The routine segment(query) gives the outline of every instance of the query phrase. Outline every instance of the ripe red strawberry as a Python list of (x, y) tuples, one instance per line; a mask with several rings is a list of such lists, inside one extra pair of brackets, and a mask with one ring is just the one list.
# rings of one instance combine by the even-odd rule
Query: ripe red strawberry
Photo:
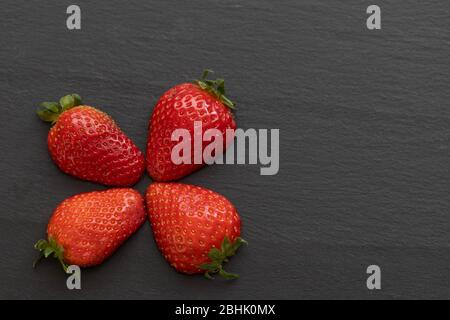
[(156, 242), (164, 257), (177, 271), (188, 274), (204, 273), (208, 277), (216, 273), (228, 279), (238, 278), (238, 275), (225, 272), (222, 264), (227, 261), (245, 241), (240, 237), (241, 227), (241, 220), (235, 208), (225, 197), (210, 190), (196, 186), (176, 183), (152, 183), (146, 191), (146, 200), (149, 217)]
[[(207, 80), (209, 70), (206, 70), (201, 79), (192, 83), (186, 83), (178, 85), (164, 93), (155, 106), (149, 124), (149, 132), (147, 144), (147, 171), (152, 178), (157, 181), (170, 181), (179, 179), (199, 169), (205, 165), (204, 161), (200, 164), (194, 164), (194, 151), (191, 151), (191, 164), (174, 164), (171, 159), (172, 148), (179, 142), (170, 140), (175, 129), (186, 129), (190, 132), (192, 139), (191, 149), (194, 150), (194, 121), (202, 122), (202, 136), (207, 129), (218, 129), (225, 138), (226, 129), (237, 129), (231, 110), (235, 106), (225, 95), (224, 79)], [(224, 151), (232, 140), (230, 138), (228, 144), (224, 137)], [(201, 153), (203, 155), (203, 149), (211, 142), (203, 142)]]
[(65, 270), (68, 265), (77, 265), (81, 267), (90, 267), (100, 264), (117, 250), (145, 221), (146, 216), (143, 197), (134, 189), (112, 189), (79, 194), (64, 200), (55, 210), (49, 222), (47, 230), (48, 240), (39, 240), (34, 247), (42, 252), (42, 256), (47, 257), (52, 256), (59, 260)]
[(136, 183), (142, 175), (145, 167), (143, 154), (129, 138), (123, 133), (110, 116), (90, 106), (82, 105), (80, 96), (73, 94), (61, 98), (60, 102), (45, 102), (41, 104), (42, 109), (37, 112), (41, 119), (54, 124), (48, 135), (48, 147), (52, 158), (59, 168), (66, 173), (78, 178), (111, 186), (130, 186)]

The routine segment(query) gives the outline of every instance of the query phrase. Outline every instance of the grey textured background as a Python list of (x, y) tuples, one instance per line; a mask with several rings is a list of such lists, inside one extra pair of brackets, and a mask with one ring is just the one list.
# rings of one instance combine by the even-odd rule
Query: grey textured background
[[(118, 298), (310, 299), (316, 298), (450, 298), (450, 196), (449, 192), (450, 94), (449, 84), (450, 10), (449, 1), (376, 1), (382, 8), (382, 31), (367, 31), (365, 10), (373, 1), (294, 0), (124, 1), (75, 1), (82, 9), (82, 31), (71, 32), (65, 28), (66, 8), (72, 1), (2, 1), (0, 7), (0, 104), (1, 108), (0, 195), (0, 298)], [(207, 66), (226, 78), (229, 94), (238, 103), (237, 122), (241, 128), (281, 128), (281, 170), (275, 177), (259, 176), (258, 166), (212, 166), (182, 180), (214, 189), (228, 197), (240, 211), (244, 223), (243, 236), (251, 243), (232, 260), (227, 269), (240, 273), (243, 278), (230, 283), (180, 275), (168, 266), (155, 246), (148, 223), (103, 266), (83, 271), (83, 290), (76, 292), (65, 289), (65, 277), (57, 263), (45, 262), (35, 271), (30, 266), (36, 255), (32, 244), (44, 235), (47, 221), (56, 205), (68, 196), (105, 187), (77, 180), (58, 171), (47, 154), (46, 137), (49, 128), (33, 114), (38, 103), (72, 92), (81, 94), (86, 102), (111, 114), (143, 151), (145, 147), (147, 120), (158, 97), (172, 85), (195, 78)], [(366, 267), (377, 263), (382, 269), (382, 291), (370, 292), (365, 288)], [(136, 187), (143, 192), (150, 181), (146, 175)]]

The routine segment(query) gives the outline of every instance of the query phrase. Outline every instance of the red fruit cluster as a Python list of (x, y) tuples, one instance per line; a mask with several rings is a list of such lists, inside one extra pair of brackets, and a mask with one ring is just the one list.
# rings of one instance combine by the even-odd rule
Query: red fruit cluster
[[(241, 220), (234, 206), (224, 197), (212, 191), (200, 187), (177, 183), (161, 183), (155, 182), (148, 187), (145, 197), (148, 213), (157, 245), (168, 262), (178, 271), (189, 274), (203, 273), (208, 277), (216, 273), (228, 279), (237, 278), (236, 274), (227, 273), (222, 267), (245, 241), (240, 238)], [(126, 187), (134, 185), (141, 177), (145, 168), (144, 155), (107, 114), (95, 108), (82, 104), (80, 96), (73, 94), (61, 98), (59, 102), (44, 102), (38, 113), (40, 118), (53, 124), (48, 136), (48, 146), (51, 157), (59, 168), (66, 173), (81, 179), (115, 187)], [(58, 259), (65, 269), (68, 263), (87, 268), (100, 264), (111, 255), (143, 224), (146, 215), (143, 197), (134, 189), (119, 188), (80, 194), (63, 201), (55, 210), (48, 224), (47, 239), (38, 241), (35, 246), (45, 258), (51, 256)], [(172, 132), (177, 129), (188, 129), (193, 137), (194, 121), (202, 121), (202, 132), (212, 128), (220, 130), (224, 136), (227, 129), (237, 129), (231, 110), (235, 106), (225, 95), (224, 81), (220, 79), (212, 80), (207, 79), (208, 71), (197, 82), (178, 85), (166, 92), (159, 100), (150, 119), (147, 149), (147, 172), (156, 181), (170, 181), (180, 179), (206, 164), (187, 164), (175, 165), (171, 160), (171, 151), (177, 142), (171, 141)], [(228, 147), (224, 141), (224, 150)]]

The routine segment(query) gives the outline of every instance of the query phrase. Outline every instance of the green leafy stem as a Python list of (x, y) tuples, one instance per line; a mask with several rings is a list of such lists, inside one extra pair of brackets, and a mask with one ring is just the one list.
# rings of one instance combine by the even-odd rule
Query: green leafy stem
[(37, 115), (44, 121), (49, 122), (53, 125), (57, 120), (62, 113), (74, 107), (82, 104), (82, 98), (77, 94), (71, 94), (63, 97), (57, 102), (42, 102), (39, 106), (41, 107), (37, 111)]
[(34, 269), (42, 258), (47, 258), (52, 256), (58, 260), (66, 273), (68, 266), (64, 260), (64, 248), (57, 243), (53, 238), (49, 237), (47, 241), (43, 239), (38, 241), (35, 245), (34, 248), (40, 251), (40, 255), (38, 259), (32, 264)]
[(226, 279), (235, 279), (239, 278), (239, 274), (230, 273), (226, 272), (223, 268), (223, 264), (227, 262), (230, 257), (234, 256), (238, 249), (244, 244), (249, 244), (243, 239), (238, 236), (232, 244), (227, 236), (225, 237), (221, 245), (221, 249), (212, 248), (208, 254), (209, 259), (210, 258), (211, 262), (200, 265), (200, 269), (205, 270), (204, 276), (209, 279), (215, 279), (211, 276), (214, 274), (218, 274)]
[(202, 89), (207, 91), (215, 96), (225, 105), (231, 109), (235, 109), (235, 104), (229, 99), (225, 95), (225, 83), (224, 79), (219, 79), (213, 80), (207, 79), (209, 74), (214, 72), (212, 70), (206, 69), (203, 73), (201, 79), (194, 81)]

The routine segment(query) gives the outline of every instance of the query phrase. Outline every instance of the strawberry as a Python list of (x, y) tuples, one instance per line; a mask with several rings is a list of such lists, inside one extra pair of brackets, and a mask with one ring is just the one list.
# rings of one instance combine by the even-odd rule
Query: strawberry
[(146, 200), (149, 217), (156, 242), (164, 257), (177, 271), (188, 274), (204, 273), (210, 279), (212, 274), (217, 273), (227, 279), (234, 279), (239, 275), (228, 273), (223, 269), (223, 265), (237, 250), (245, 241), (240, 237), (241, 227), (241, 220), (234, 206), (223, 196), (210, 190), (196, 186), (177, 183), (157, 183), (150, 184), (146, 192)]
[[(147, 171), (152, 178), (157, 181), (170, 181), (177, 180), (199, 169), (205, 165), (204, 159), (195, 165), (194, 152), (191, 152), (191, 163), (174, 164), (171, 159), (172, 148), (179, 143), (177, 141), (172, 141), (171, 136), (175, 129), (187, 129), (192, 137), (194, 137), (194, 122), (202, 122), (202, 137), (207, 129), (219, 129), (223, 138), (227, 129), (236, 130), (236, 125), (231, 110), (235, 105), (225, 95), (224, 79), (208, 80), (207, 76), (210, 71), (206, 70), (201, 79), (191, 83), (180, 84), (167, 91), (158, 101), (153, 111), (149, 124), (149, 133), (147, 143)], [(223, 151), (234, 139), (224, 139)], [(201, 143), (200, 157), (203, 153), (203, 150), (210, 142)], [(194, 151), (194, 138), (192, 138), (191, 147)]]
[(34, 247), (46, 258), (52, 255), (59, 260), (66, 271), (67, 265), (77, 265), (81, 267), (89, 267), (99, 265), (116, 251), (145, 221), (146, 215), (144, 205), (144, 200), (138, 192), (132, 189), (125, 188), (121, 189), (112, 189), (79, 194), (64, 200), (55, 210), (49, 222), (47, 230), (48, 240), (39, 240)]
[(54, 124), (48, 135), (48, 147), (52, 158), (59, 168), (66, 173), (81, 179), (99, 183), (110, 186), (124, 187), (133, 185), (139, 180), (145, 169), (144, 158), (143, 154), (129, 138), (123, 133), (110, 116), (90, 106), (82, 105), (81, 98), (75, 94), (62, 97), (59, 102), (45, 102), (41, 104), (42, 109), (37, 112), (41, 119)]

